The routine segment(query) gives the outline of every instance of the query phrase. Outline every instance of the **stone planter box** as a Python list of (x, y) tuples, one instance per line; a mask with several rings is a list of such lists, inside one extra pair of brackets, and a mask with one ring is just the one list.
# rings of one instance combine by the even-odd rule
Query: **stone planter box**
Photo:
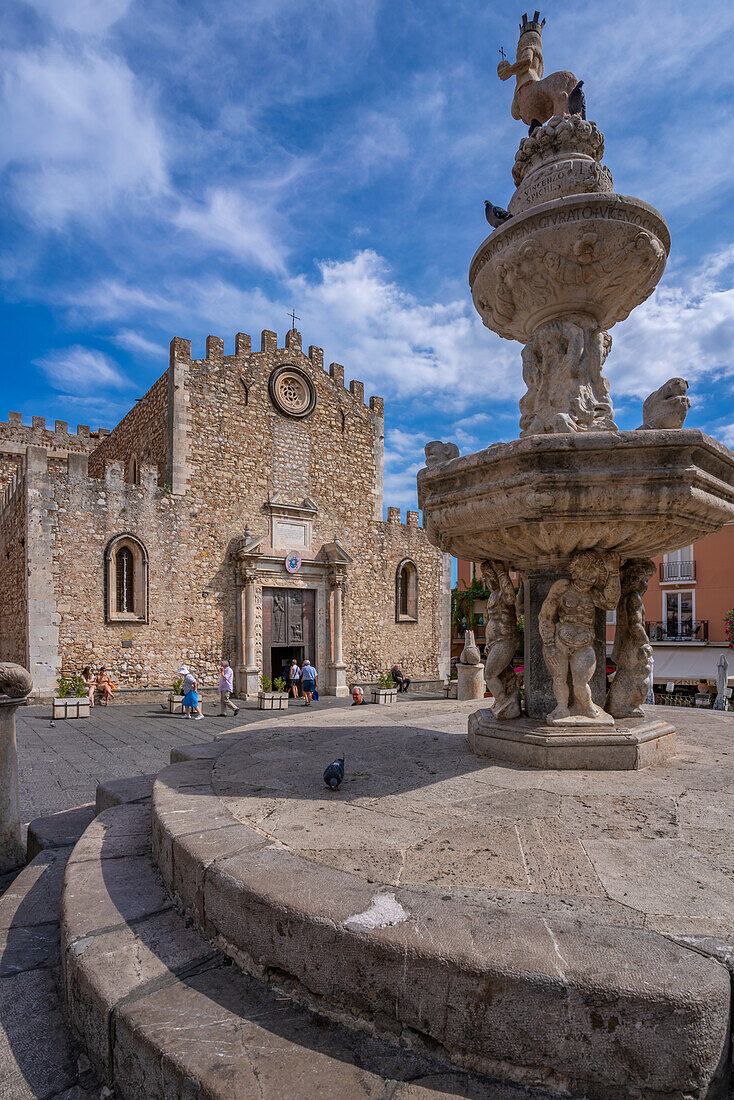
[(371, 688), (371, 699), (372, 703), (381, 704), (390, 704), (396, 701), (398, 692), (397, 687), (388, 689), (382, 688)]
[(78, 718), (85, 718), (89, 717), (90, 702), (87, 696), (81, 698), (75, 697), (63, 698), (55, 697), (53, 701), (53, 719)]
[(264, 692), (260, 691), (258, 694), (258, 709), (287, 709), (288, 705), (289, 697), (287, 693), (273, 692)]
[(183, 695), (177, 695), (171, 692), (168, 696), (169, 713), (180, 713), (182, 710)]

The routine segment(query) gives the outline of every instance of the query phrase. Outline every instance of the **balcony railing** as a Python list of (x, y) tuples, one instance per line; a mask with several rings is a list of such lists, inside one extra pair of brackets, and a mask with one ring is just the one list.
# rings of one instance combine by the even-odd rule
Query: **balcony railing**
[(651, 642), (708, 642), (708, 620), (697, 620), (687, 623), (645, 622), (645, 628)]
[(664, 582), (679, 581), (691, 581), (696, 579), (696, 563), (692, 560), (682, 560), (680, 561), (668, 561), (661, 562), (659, 566), (660, 576), (660, 580)]

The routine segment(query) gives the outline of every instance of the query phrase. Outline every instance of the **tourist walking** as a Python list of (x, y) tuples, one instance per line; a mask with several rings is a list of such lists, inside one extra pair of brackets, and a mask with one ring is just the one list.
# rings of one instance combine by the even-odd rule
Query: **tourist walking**
[(312, 666), (307, 657), (301, 669), (301, 676), (302, 690), (305, 697), (305, 706), (310, 706), (314, 693), (317, 689), (318, 685), (318, 677), (316, 669)]
[(89, 701), (91, 707), (94, 707), (95, 703), (95, 693), (96, 689), (95, 678), (90, 666), (86, 666), (82, 672), (82, 678), (86, 688)]
[(410, 685), (410, 679), (404, 676), (397, 664), (392, 667), (391, 673), (393, 682), (398, 688), (398, 692), (406, 693)]
[(222, 662), (221, 667), (221, 672), (219, 684), (220, 704), (220, 716), (226, 716), (228, 708), (236, 716), (239, 712), (239, 708), (233, 703), (230, 697), (234, 689), (233, 680), (233, 671), (227, 662)]
[(183, 683), (182, 718), (193, 718), (196, 720), (203, 717), (199, 701), (196, 678), (186, 665), (182, 665), (178, 671), (178, 675), (183, 676)]
[(300, 670), (296, 658), (293, 658), (288, 673), (288, 679), (289, 695), (292, 694), (294, 698), (298, 698), (299, 692)]
[(104, 667), (100, 667), (96, 680), (96, 688), (103, 697), (103, 705), (108, 706), (113, 697), (114, 687), (108, 676)]

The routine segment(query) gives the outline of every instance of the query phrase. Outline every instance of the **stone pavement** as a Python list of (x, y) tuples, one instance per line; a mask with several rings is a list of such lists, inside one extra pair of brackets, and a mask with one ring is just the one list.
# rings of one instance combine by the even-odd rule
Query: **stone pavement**
[[(387, 886), (411, 886), (427, 894), (498, 905), (507, 913), (556, 915), (621, 927), (643, 927), (678, 939), (703, 937), (721, 941), (721, 954), (734, 959), (734, 714), (660, 707), (645, 710), (678, 726), (678, 753), (663, 765), (640, 771), (603, 772), (530, 769), (500, 764), (467, 751), (466, 722), (477, 703), (440, 700), (405, 704), (324, 714), (316, 724), (309, 712), (289, 715), (275, 739), (268, 729), (253, 729), (246, 745), (228, 750), (214, 768), (214, 788), (232, 815), (306, 858)], [(339, 793), (329, 795), (320, 779), (323, 766), (345, 752), (347, 773)]]
[[(20, 708), (17, 712), (17, 729), (20, 782), (21, 821), (26, 825), (33, 819), (94, 801), (97, 783), (107, 780), (157, 772), (169, 763), (171, 749), (204, 741), (263, 718), (286, 716), (294, 711), (261, 712), (254, 703), (240, 703), (240, 715), (218, 718), (219, 701), (204, 703), (204, 720), (185, 720), (163, 711), (160, 704), (148, 702), (128, 705), (94, 706), (88, 719), (51, 721), (49, 705)], [(313, 714), (351, 704), (351, 700), (323, 697), (314, 707)], [(292, 708), (305, 709), (300, 699)]]

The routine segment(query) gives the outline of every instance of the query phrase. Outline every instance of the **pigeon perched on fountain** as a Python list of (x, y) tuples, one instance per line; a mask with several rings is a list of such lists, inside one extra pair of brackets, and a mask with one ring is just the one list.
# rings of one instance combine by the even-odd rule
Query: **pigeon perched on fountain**
[(580, 80), (568, 96), (568, 109), (570, 115), (579, 115), (582, 119), (586, 120), (586, 99), (583, 90), (584, 81)]
[(512, 216), (506, 209), (492, 204), (489, 200), (485, 200), (485, 215), (488, 222), (493, 228), (499, 228), (503, 223), (512, 218)]
[(334, 791), (338, 790), (344, 777), (344, 756), (332, 762), (325, 770), (323, 777), (327, 787)]

